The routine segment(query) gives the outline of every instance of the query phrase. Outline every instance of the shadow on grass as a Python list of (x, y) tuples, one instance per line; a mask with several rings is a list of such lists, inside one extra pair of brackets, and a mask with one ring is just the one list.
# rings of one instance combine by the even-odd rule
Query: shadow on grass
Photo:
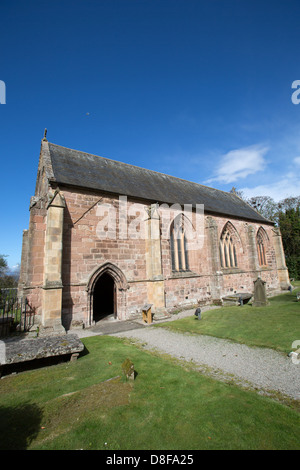
[(34, 404), (30, 403), (26, 403), (21, 405), (13, 407), (0, 407), (0, 450), (26, 450), (33, 439), (35, 439), (41, 427), (42, 412), (40, 408)]
[(294, 302), (298, 302), (297, 299), (297, 294), (298, 290), (293, 290), (295, 291), (289, 292), (272, 297), (267, 300), (269, 300), (271, 305), (273, 304), (273, 305), (277, 303), (279, 304), (285, 302), (289, 302), (287, 303)]
[(90, 354), (88, 349), (87, 349), (86, 345), (84, 345), (84, 349), (80, 352), (79, 357), (80, 358), (85, 356), (89, 354)]

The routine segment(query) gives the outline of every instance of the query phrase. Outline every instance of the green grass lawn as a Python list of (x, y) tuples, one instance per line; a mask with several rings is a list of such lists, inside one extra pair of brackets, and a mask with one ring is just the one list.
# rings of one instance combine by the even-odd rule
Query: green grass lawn
[(231, 307), (224, 307), (217, 309), (207, 311), (202, 313), (200, 322), (194, 315), (186, 318), (167, 323), (163, 323), (156, 326), (179, 332), (208, 335), (228, 339), (251, 346), (256, 346), (272, 348), (285, 353), (289, 353), (292, 349), (292, 343), (296, 340), (300, 340), (300, 302), (296, 302), (296, 289), (291, 293), (287, 293), (271, 298), (268, 306), (264, 307), (253, 307), (250, 305)]
[[(6, 377), (0, 381), (0, 449), (71, 449), (150, 450), (239, 449), (298, 449), (300, 445), (299, 427), (300, 417), (295, 405), (287, 406), (251, 391), (244, 390), (230, 383), (219, 382), (194, 371), (188, 366), (139, 348), (126, 340), (105, 335), (83, 339), (89, 354), (84, 354), (75, 362), (70, 362)], [(122, 363), (127, 357), (133, 361), (137, 374), (135, 382), (126, 382), (122, 377)]]

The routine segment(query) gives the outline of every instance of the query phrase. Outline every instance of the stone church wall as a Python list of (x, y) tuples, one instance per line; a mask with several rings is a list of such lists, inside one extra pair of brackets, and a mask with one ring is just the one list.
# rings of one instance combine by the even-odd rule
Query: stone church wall
[[(146, 214), (155, 214), (155, 207), (144, 201), (126, 199), (126, 214), (120, 208), (118, 197), (91, 191), (59, 187), (60, 202), (53, 203), (47, 194), (35, 196), (31, 204), (29, 230), (24, 233), (20, 288), (35, 310), (38, 318), (42, 318), (45, 304), (46, 288), (53, 288), (52, 295), (56, 289), (58, 302), (60, 291), (62, 306), (62, 324), (67, 330), (79, 323), (89, 327), (93, 322), (92, 299), (93, 287), (102, 268), (106, 268), (115, 280), (118, 318), (124, 320), (140, 313), (144, 304), (154, 302), (154, 309), (174, 311), (180, 308), (219, 302), (222, 296), (237, 292), (252, 292), (254, 280), (260, 275), (266, 281), (269, 292), (278, 289), (283, 282), (278, 277), (280, 243), (272, 225), (264, 224), (264, 231), (267, 266), (261, 267), (258, 262), (256, 236), (261, 224), (207, 214), (203, 218), (203, 235), (199, 246), (187, 241), (189, 269), (184, 272), (174, 272), (172, 265), (170, 238), (162, 236), (160, 219), (165, 208), (158, 210), (152, 221)], [(219, 244), (225, 226), (235, 241), (237, 267), (221, 267)], [(54, 228), (49, 232), (53, 220), (48, 217), (52, 203), (55, 214), (63, 214), (63, 223), (61, 229), (62, 245), (55, 241), (60, 229)], [(61, 264), (61, 274), (50, 287), (46, 282), (52, 272), (51, 262)], [(159, 234), (158, 239), (148, 240), (138, 232), (144, 222), (147, 230), (156, 230)], [(54, 256), (49, 258), (47, 250), (50, 242), (52, 249), (61, 246), (61, 260)], [(132, 230), (129, 237), (123, 229), (130, 226)], [(194, 215), (191, 215), (191, 227), (194, 223)], [(50, 313), (47, 321), (51, 319), (54, 313)]]

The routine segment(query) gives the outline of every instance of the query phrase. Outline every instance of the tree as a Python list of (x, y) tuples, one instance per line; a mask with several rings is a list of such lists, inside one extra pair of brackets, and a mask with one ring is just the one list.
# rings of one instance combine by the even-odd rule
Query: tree
[(296, 279), (300, 279), (300, 206), (298, 201), (298, 206), (287, 209), (279, 213), (279, 226), (281, 231), (284, 250), (285, 251), (286, 261), (290, 276)]
[(278, 205), (271, 197), (267, 196), (257, 196), (246, 200), (246, 201), (250, 205), (262, 215), (269, 220), (275, 222), (277, 222), (278, 210)]
[(18, 283), (19, 271), (13, 272), (8, 272), (8, 267), (6, 259), (6, 255), (0, 255), (0, 289), (3, 288), (13, 288), (17, 287)]
[(242, 192), (233, 187), (230, 192), (237, 195), (246, 202), (267, 219), (275, 223), (280, 229), (286, 258), (286, 262), (290, 276), (296, 279), (300, 279), (300, 196), (296, 197), (289, 197), (282, 200), (277, 203), (269, 196), (260, 196), (252, 197), (248, 199), (244, 197)]
[(300, 205), (300, 196), (296, 197), (292, 197), (286, 198), (282, 200), (278, 203), (278, 207), (280, 211), (285, 211), (289, 209), (297, 209)]
[(4, 255), (0, 255), (0, 278), (5, 275), (7, 268), (8, 268), (6, 259), (5, 258), (6, 256)]
[(278, 209), (278, 205), (276, 203), (271, 197), (267, 196), (257, 196), (249, 198), (245, 198), (243, 191), (239, 190), (235, 187), (231, 188), (230, 193), (234, 194), (239, 197), (246, 202), (258, 212), (262, 215), (267, 219), (274, 222), (277, 222)]

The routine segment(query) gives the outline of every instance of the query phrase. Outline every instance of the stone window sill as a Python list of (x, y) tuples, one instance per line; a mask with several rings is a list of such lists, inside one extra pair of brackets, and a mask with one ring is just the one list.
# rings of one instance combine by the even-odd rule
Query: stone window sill
[(187, 278), (190, 277), (199, 277), (199, 275), (191, 271), (173, 271), (171, 275), (170, 277), (169, 275), (169, 279)]
[(227, 267), (222, 267), (221, 270), (222, 273), (225, 274), (235, 274), (239, 273), (244, 272), (243, 270), (237, 267), (233, 268), (235, 267), (225, 268)]

